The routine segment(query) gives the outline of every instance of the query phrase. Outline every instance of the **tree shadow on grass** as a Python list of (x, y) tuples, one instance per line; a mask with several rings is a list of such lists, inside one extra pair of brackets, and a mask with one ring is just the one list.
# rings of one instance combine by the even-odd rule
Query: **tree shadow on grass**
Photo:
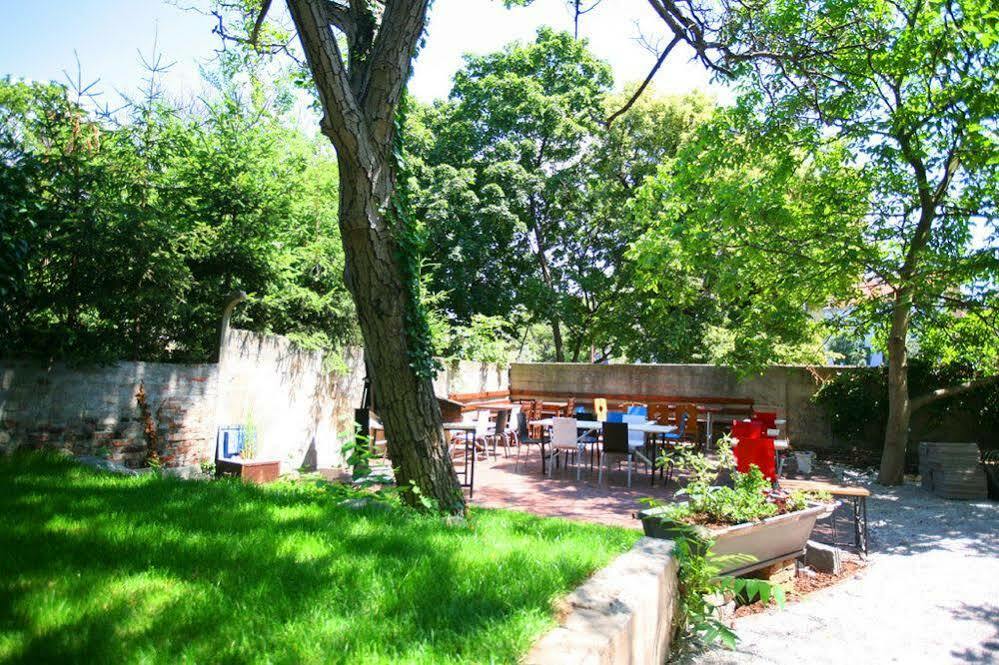
[(562, 526), (531, 527), (529, 516), (501, 532), (514, 539), (532, 535), (542, 548), (533, 559), (515, 546), (477, 557), (474, 549), (488, 546), (473, 530), (442, 528), (440, 521), (399, 511), (349, 510), (337, 504), (337, 496), (229, 483), (196, 483), (160, 478), (121, 478), (100, 474), (48, 457), (29, 456), (0, 462), (0, 660), (14, 662), (247, 661), (420, 662), (514, 660), (549, 619), (551, 599), (592, 572), (593, 557), (560, 557), (556, 548), (541, 546), (541, 540), (573, 542)]

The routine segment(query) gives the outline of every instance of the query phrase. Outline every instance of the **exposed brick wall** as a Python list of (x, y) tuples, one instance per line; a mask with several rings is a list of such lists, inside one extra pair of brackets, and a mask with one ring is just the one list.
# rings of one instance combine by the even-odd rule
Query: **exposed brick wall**
[(217, 391), (217, 366), (208, 364), (188, 365), (157, 363), (122, 362), (109, 366), (80, 369), (58, 364), (45, 368), (35, 363), (13, 361), (0, 364), (0, 450), (24, 446), (34, 448), (46, 447), (63, 449), (78, 455), (107, 454), (112, 460), (134, 467), (141, 466), (146, 454), (143, 420), (136, 399), (140, 383), (144, 387), (161, 442), (163, 462), (171, 466), (193, 464), (211, 454), (214, 441), (214, 409)]
[[(339, 358), (328, 360), (322, 352), (301, 349), (283, 337), (229, 329), (220, 364), (181, 364), (120, 362), (110, 366), (78, 368), (58, 364), (48, 368), (32, 362), (0, 360), (0, 453), (20, 446), (61, 448), (78, 455), (108, 454), (112, 460), (137, 468), (146, 458), (144, 423), (135, 397), (141, 383), (144, 387), (160, 439), (162, 461), (169, 466), (191, 465), (214, 457), (216, 432), (219, 424), (253, 425), (257, 432), (257, 458), (281, 460), (283, 472), (303, 466), (333, 467), (342, 464), (343, 435), (353, 430), (354, 409), (359, 405), (364, 377), (363, 354), (359, 348), (347, 347)], [(496, 365), (462, 361), (447, 364), (434, 382), (439, 394), (505, 389), (507, 370)]]

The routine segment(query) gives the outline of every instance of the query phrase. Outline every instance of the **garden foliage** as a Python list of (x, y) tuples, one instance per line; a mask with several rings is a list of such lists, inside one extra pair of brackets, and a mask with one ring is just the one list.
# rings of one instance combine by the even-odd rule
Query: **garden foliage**
[(336, 163), (332, 151), (292, 126), (285, 116), (291, 100), (259, 85), (248, 91), (222, 68), (204, 102), (184, 107), (151, 94), (115, 114), (101, 114), (82, 97), (61, 85), (0, 80), (0, 230), (0, 352), (71, 361), (106, 361), (120, 359), (204, 361), (216, 355), (220, 312), (229, 291), (240, 289), (250, 293), (250, 302), (236, 311), (234, 324), (255, 330), (286, 334), (309, 346), (330, 346), (353, 338), (353, 310), (342, 284), (343, 256), (337, 229)]

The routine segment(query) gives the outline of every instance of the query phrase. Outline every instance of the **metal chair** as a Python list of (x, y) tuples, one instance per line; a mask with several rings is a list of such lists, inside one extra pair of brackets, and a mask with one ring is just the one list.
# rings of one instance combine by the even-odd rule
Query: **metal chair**
[(699, 412), (697, 406), (691, 403), (683, 403), (675, 405), (675, 413), (678, 425), (680, 421), (681, 414), (687, 414), (687, 419), (684, 431), (685, 439), (697, 443), (699, 440), (699, 431), (698, 420)]
[[(602, 483), (604, 466), (608, 463), (611, 456), (624, 457), (627, 463), (627, 486), (631, 488), (631, 479), (633, 464), (633, 453), (629, 441), (628, 425), (624, 423), (603, 422), (603, 443), (599, 462), (598, 477), (598, 486)], [(608, 464), (608, 474), (610, 469)]]
[(634, 402), (636, 403), (631, 403), (623, 404), (622, 407), (626, 408), (626, 415), (634, 415), (647, 416), (648, 410), (646, 404)]
[(518, 443), (517, 456), (515, 464), (515, 472), (519, 471), (519, 465), (522, 451), (529, 446), (538, 446), (540, 450), (542, 463), (542, 473), (544, 476), (545, 470), (545, 462), (546, 458), (545, 451), (547, 441), (544, 436), (538, 437), (532, 437), (529, 432), (528, 421), (529, 415), (522, 410), (517, 415), (517, 437)]
[[(590, 465), (591, 471), (594, 464), (594, 456), (596, 452), (596, 444), (599, 443), (599, 435), (596, 430), (591, 430), (586, 432), (579, 437), (579, 442), (590, 447)], [(577, 411), (575, 415), (578, 421), (596, 421), (598, 417), (593, 413), (582, 410), (582, 407), (577, 407)]]
[[(680, 414), (677, 423), (677, 431), (668, 433), (661, 435), (661, 439), (668, 442), (674, 442), (684, 441), (686, 434), (686, 429), (690, 414), (685, 412)], [(668, 454), (664, 456), (666, 461), (665, 468), (661, 467), (661, 473), (664, 478), (664, 486), (668, 486), (671, 479), (674, 466), (672, 456)]]
[(500, 410), (496, 412), (496, 417), (491, 438), (494, 459), (497, 455), (497, 445), (500, 441), (504, 448), (505, 457), (509, 457), (509, 444), (506, 432), (507, 426), (507, 422), (510, 412), (507, 410)]

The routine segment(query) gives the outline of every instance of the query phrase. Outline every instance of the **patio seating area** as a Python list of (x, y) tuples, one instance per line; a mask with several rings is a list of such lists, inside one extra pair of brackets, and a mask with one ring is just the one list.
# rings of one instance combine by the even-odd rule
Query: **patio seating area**
[[(684, 480), (674, 477), (670, 456), (680, 444), (702, 452), (721, 436), (731, 435), (739, 441), (734, 450), (739, 468), (757, 465), (771, 481), (778, 481), (792, 444), (786, 435), (787, 420), (774, 411), (755, 411), (752, 399), (716, 396), (621, 395), (538, 394), (527, 396), (512, 390), (475, 393), (454, 393), (441, 400), (453, 463), (469, 499), (476, 505), (521, 510), (537, 514), (640, 529), (635, 513), (646, 507), (647, 500), (670, 501)], [(380, 427), (373, 421), (374, 440), (379, 441)]]

